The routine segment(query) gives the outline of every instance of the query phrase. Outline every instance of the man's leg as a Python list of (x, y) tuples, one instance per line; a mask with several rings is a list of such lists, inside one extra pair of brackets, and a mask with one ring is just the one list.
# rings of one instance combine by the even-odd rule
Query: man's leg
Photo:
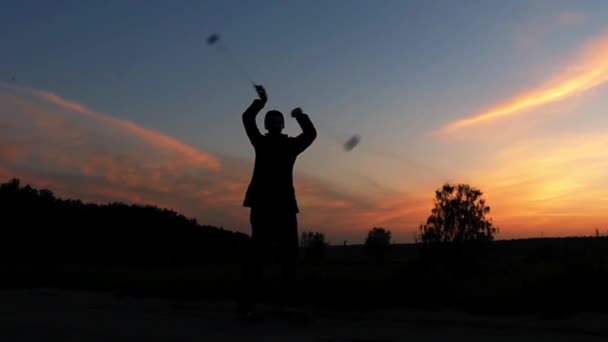
[(296, 213), (287, 213), (284, 217), (280, 228), (281, 234), (279, 241), (281, 262), (282, 266), (282, 283), (281, 300), (283, 305), (295, 305), (297, 301), (297, 269), (299, 245), (298, 238), (297, 220)]
[(268, 242), (267, 229), (265, 226), (264, 215), (256, 210), (252, 209), (250, 219), (252, 230), (251, 239), (249, 240), (243, 263), (244, 268), (242, 272), (243, 276), (238, 307), (239, 313), (246, 314), (252, 312), (255, 308), (257, 297), (257, 290)]

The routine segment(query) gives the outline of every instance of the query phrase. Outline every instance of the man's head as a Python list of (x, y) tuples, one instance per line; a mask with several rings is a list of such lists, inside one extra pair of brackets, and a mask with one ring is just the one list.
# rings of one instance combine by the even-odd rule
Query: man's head
[(269, 134), (280, 134), (284, 128), (284, 119), (283, 114), (279, 111), (275, 110), (271, 110), (266, 113), (264, 123), (265, 127)]

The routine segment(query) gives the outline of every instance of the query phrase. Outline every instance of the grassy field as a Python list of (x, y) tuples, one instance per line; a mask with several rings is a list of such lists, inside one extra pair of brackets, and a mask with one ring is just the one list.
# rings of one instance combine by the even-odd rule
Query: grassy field
[[(362, 311), (397, 307), (423, 309), (451, 309), (484, 313), (515, 313), (536, 312), (551, 315), (562, 315), (579, 311), (608, 312), (608, 238), (569, 238), (498, 241), (482, 252), (452, 251), (432, 251), (422, 254), (418, 245), (395, 245), (388, 251), (385, 262), (379, 263), (367, 259), (361, 246), (329, 247), (323, 260), (314, 263), (302, 260), (299, 273), (299, 296), (302, 302), (319, 307)], [(241, 266), (234, 262), (182, 266), (165, 264), (160, 266), (51, 264), (37, 263), (1, 265), (4, 288), (33, 288), (38, 287), (108, 291), (118, 296), (156, 296), (173, 298), (223, 300), (235, 298), (240, 281)], [(279, 286), (279, 267), (271, 263), (266, 270), (260, 286), (260, 296), (263, 301), (273, 302)]]

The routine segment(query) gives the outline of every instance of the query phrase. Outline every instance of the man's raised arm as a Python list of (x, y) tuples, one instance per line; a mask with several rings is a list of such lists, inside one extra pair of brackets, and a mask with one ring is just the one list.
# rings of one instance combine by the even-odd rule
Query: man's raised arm
[(317, 136), (317, 132), (313, 124), (308, 115), (303, 113), (299, 107), (292, 111), (292, 115), (296, 120), (302, 129), (302, 133), (295, 138), (295, 148), (297, 153), (300, 153), (310, 146)]
[(262, 136), (257, 126), (256, 119), (257, 115), (265, 105), (267, 101), (267, 97), (265, 89), (260, 85), (256, 85), (255, 88), (258, 94), (259, 98), (254, 100), (252, 104), (248, 107), (244, 113), (243, 112), (242, 118), (245, 130), (253, 146), (255, 147)]

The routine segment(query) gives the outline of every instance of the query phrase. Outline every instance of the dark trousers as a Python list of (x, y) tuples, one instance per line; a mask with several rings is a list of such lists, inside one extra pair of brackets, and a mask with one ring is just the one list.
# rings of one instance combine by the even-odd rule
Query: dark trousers
[(252, 233), (247, 249), (246, 258), (243, 264), (244, 268), (239, 301), (239, 310), (243, 312), (253, 310), (256, 302), (259, 283), (262, 268), (267, 258), (274, 253), (282, 267), (281, 292), (281, 304), (291, 304), (295, 301), (296, 289), (296, 273), (298, 257), (298, 246), (297, 213), (289, 211), (267, 210), (252, 208), (250, 218)]

